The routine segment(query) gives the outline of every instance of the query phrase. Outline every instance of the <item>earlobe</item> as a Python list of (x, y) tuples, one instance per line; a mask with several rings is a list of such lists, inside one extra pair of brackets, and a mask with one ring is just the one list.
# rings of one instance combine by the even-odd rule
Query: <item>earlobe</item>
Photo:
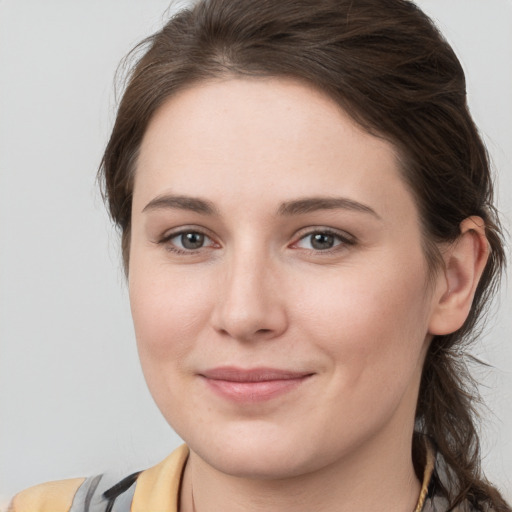
[(445, 335), (456, 331), (463, 325), (469, 313), (477, 286), (487, 261), (489, 253), (488, 243), (485, 233), (485, 222), (479, 217), (473, 216), (465, 219), (460, 226), (460, 236), (443, 252), (444, 267), (439, 273), (436, 292), (434, 292), (434, 303), (429, 325), (429, 335)]

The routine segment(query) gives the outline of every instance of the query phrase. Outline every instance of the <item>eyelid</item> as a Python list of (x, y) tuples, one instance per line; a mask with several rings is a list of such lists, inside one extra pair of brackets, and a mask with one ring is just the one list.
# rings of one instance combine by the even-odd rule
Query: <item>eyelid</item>
[[(201, 227), (193, 225), (185, 225), (174, 228), (167, 231), (155, 241), (156, 244), (165, 246), (168, 251), (179, 254), (192, 255), (206, 249), (219, 248), (220, 244), (216, 241), (209, 231)], [(170, 243), (172, 239), (186, 233), (198, 233), (209, 239), (211, 243), (197, 249), (183, 249)]]
[[(302, 229), (294, 236), (294, 241), (289, 247), (295, 246), (303, 239), (316, 234), (326, 234), (337, 237), (341, 242), (330, 249), (321, 250), (309, 249), (310, 252), (329, 254), (347, 246), (355, 245), (357, 241), (356, 237), (345, 231), (325, 226), (310, 226)], [(298, 248), (303, 250), (309, 250), (300, 248)]]

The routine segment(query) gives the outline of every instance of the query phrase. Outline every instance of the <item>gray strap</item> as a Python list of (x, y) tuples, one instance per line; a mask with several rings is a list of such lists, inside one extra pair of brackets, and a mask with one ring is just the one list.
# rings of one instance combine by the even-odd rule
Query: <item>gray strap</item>
[(130, 512), (130, 510), (136, 485), (136, 481), (125, 491), (120, 494), (115, 500), (112, 508), (109, 508), (109, 500), (103, 496), (103, 493), (118, 483), (120, 479), (118, 474), (111, 474), (107, 473), (105, 474), (87, 478), (78, 489), (75, 495), (69, 512)]

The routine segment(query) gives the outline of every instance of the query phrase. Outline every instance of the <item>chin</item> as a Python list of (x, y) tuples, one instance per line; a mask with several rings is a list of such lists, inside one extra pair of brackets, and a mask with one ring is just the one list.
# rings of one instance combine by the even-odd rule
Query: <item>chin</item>
[[(291, 478), (317, 470), (327, 463), (312, 443), (299, 442), (297, 435), (288, 429), (281, 429), (267, 423), (262, 425), (253, 425), (251, 429), (245, 428), (224, 429), (217, 435), (209, 436), (208, 440), (203, 439), (198, 442), (192, 438), (186, 441), (192, 451), (209, 465), (222, 473), (243, 478), (266, 480), (275, 480)], [(307, 437), (300, 436), (302, 440)]]
[(313, 471), (312, 464), (299, 460), (294, 456), (281, 450), (268, 450), (263, 456), (261, 449), (248, 449), (244, 448), (240, 450), (233, 450), (228, 454), (224, 453), (214, 454), (216, 453), (199, 454), (208, 464), (217, 470), (225, 474), (241, 478), (260, 480), (281, 480), (295, 477)]

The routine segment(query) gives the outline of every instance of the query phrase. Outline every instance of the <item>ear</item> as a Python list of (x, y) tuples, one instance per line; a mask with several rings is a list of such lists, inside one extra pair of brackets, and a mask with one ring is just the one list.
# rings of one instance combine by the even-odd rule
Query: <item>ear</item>
[(473, 216), (465, 219), (460, 226), (460, 236), (443, 252), (444, 268), (439, 272), (434, 297), (433, 311), (429, 323), (429, 335), (445, 335), (454, 332), (462, 326), (468, 316), (476, 289), (489, 255), (489, 249), (485, 231), (485, 222), (479, 217)]

